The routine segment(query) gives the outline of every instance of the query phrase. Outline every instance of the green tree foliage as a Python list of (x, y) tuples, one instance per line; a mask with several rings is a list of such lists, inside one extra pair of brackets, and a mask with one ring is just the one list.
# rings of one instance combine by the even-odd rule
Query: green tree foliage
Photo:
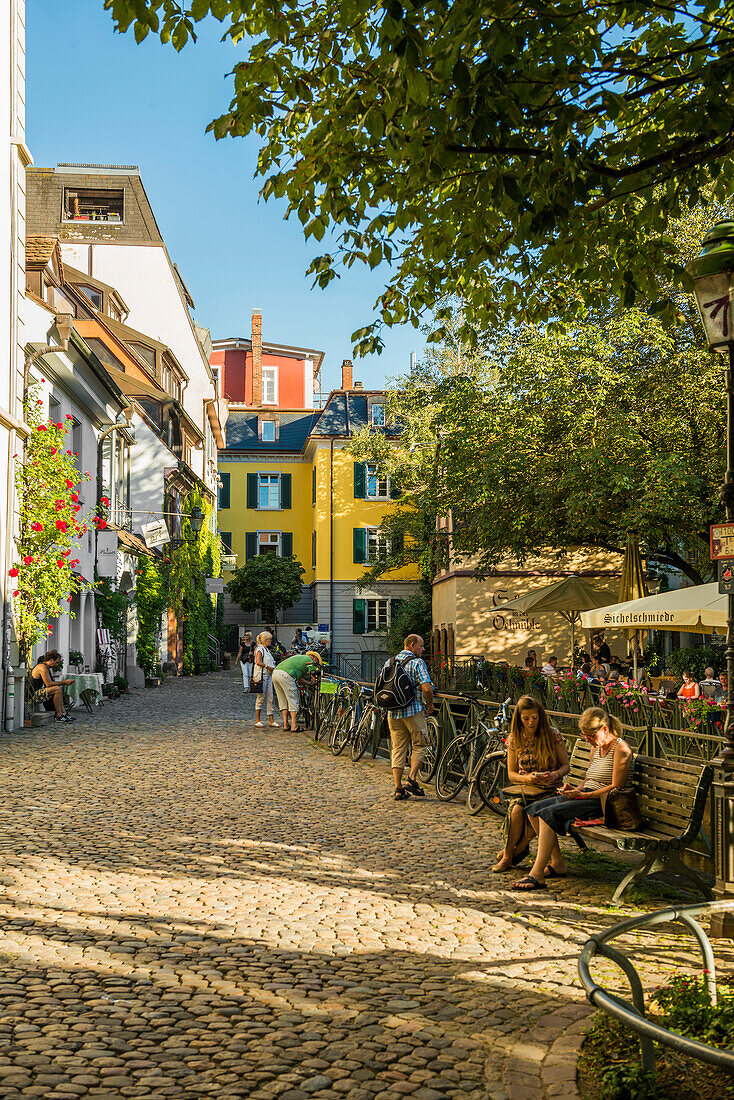
[(169, 591), (167, 564), (159, 559), (141, 555), (138, 560), (138, 566), (135, 593), (138, 617), (137, 657), (139, 665), (148, 677), (157, 674), (160, 668), (160, 640), (162, 616), (168, 605)]
[(183, 619), (183, 671), (185, 675), (209, 671), (208, 634), (213, 632), (214, 620), (213, 597), (206, 593), (205, 578), (209, 576), (220, 576), (221, 558), (218, 539), (211, 531), (212, 504), (199, 490), (192, 490), (184, 501), (184, 516), (188, 515), (196, 505), (204, 514), (201, 530), (197, 536), (186, 517), (182, 522), (183, 543), (170, 555), (171, 559), (168, 569), (168, 591), (170, 604)]
[[(521, 561), (541, 547), (564, 549), (580, 543), (623, 552), (628, 533), (637, 535), (649, 559), (680, 569), (696, 583), (708, 578), (708, 525), (723, 516), (717, 494), (724, 469), (725, 407), (721, 358), (706, 351), (692, 299), (679, 291), (672, 295), (677, 319), (669, 329), (642, 308), (623, 309), (613, 298), (607, 310), (589, 311), (584, 321), (561, 332), (535, 326), (509, 326), (488, 336), (481, 354), (458, 356), (455, 340), (434, 352), (409, 377), (396, 381), (386, 413), (404, 426), (400, 448), (393, 449), (373, 432), (364, 432), (355, 443), (358, 452), (398, 479), (404, 490), (398, 511), (382, 524), (387, 534), (405, 531), (405, 560), (429, 561), (428, 576), (448, 557), (447, 532), (435, 529), (436, 517), (453, 515), (452, 552), (459, 558), (470, 558), (487, 571), (509, 552)], [(678, 256), (682, 263), (697, 245), (705, 212), (697, 208), (677, 224)], [(371, 567), (374, 577), (397, 563), (386, 560)], [(458, 318), (453, 325), (460, 338), (463, 328)]]
[(410, 634), (415, 633), (421, 635), (429, 648), (432, 628), (432, 596), (430, 584), (424, 580), (411, 596), (404, 600), (392, 616), (386, 637), (386, 644), (389, 652), (396, 653), (402, 649), (404, 639)]
[(656, 302), (660, 271), (673, 281), (683, 277), (668, 228), (684, 204), (692, 205), (711, 181), (719, 198), (730, 192), (734, 176), (733, 20), (732, 6), (697, 0), (678, 7), (643, 2), (586, 4), (563, 0), (529, 6), (515, 0), (340, 0), (303, 5), (298, 0), (104, 0), (120, 30), (133, 29), (137, 42), (153, 31), (180, 51), (209, 12), (226, 25), (225, 35), (240, 46), (243, 58), (234, 66), (234, 95), (228, 111), (210, 125), (217, 137), (257, 135), (264, 198), (284, 198), (315, 242), (328, 237), (329, 250), (314, 258), (309, 270), (322, 287), (352, 263), (391, 264), (390, 281), (376, 303), (377, 318), (353, 335), (360, 353), (380, 348), (380, 325), (419, 321), (422, 310), (435, 310), (448, 293), (460, 293), (472, 331), (504, 320), (535, 321), (584, 310), (612, 290), (630, 307), (638, 294)]
[(89, 522), (104, 528), (106, 521), (80, 515), (79, 485), (90, 480), (90, 474), (79, 475), (67, 438), (71, 427), (71, 418), (59, 423), (43, 416), (38, 387), (31, 387), (25, 405), (25, 418), (32, 430), (25, 443), (23, 456), (17, 456), (15, 480), (18, 503), (19, 527), (16, 539), (16, 556), (8, 572), (14, 586), (12, 591), (16, 633), (22, 660), (28, 661), (33, 647), (52, 631), (50, 620), (69, 612), (68, 605), (74, 595), (87, 585), (75, 570), (80, 561), (72, 555), (74, 547), (87, 531)]
[(301, 579), (306, 571), (295, 557), (283, 557), (273, 554), (265, 554), (253, 557), (234, 573), (226, 588), (232, 600), (248, 613), (261, 610), (264, 618), (275, 619), (278, 612), (294, 605), (301, 596)]

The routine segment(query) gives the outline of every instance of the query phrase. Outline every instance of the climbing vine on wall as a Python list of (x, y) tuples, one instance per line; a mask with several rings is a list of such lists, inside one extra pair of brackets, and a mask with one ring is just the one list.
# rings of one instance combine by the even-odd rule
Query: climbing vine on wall
[(96, 607), (102, 627), (109, 630), (112, 639), (120, 645), (125, 645), (127, 638), (127, 612), (130, 600), (127, 593), (119, 591), (114, 587), (110, 578), (106, 577), (97, 581), (97, 590)]
[(169, 593), (169, 561), (141, 555), (138, 561), (136, 588), (136, 599), (138, 615), (138, 630), (137, 647), (138, 663), (148, 677), (156, 675), (160, 669), (160, 649), (162, 616), (168, 605)]
[(211, 531), (212, 504), (199, 490), (192, 490), (184, 501), (184, 512), (186, 516), (198, 505), (205, 517), (198, 535), (194, 533), (187, 518), (182, 520), (182, 535), (186, 541), (172, 553), (169, 571), (169, 592), (170, 604), (183, 619), (183, 673), (187, 675), (209, 671), (208, 634), (214, 632), (214, 598), (206, 593), (205, 578), (209, 576), (220, 576), (221, 558), (218, 538)]

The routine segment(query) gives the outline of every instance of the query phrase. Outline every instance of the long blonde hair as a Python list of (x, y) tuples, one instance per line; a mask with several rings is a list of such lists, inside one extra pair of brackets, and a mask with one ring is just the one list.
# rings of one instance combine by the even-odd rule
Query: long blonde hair
[(600, 707), (588, 707), (581, 715), (579, 719), (579, 728), (585, 732), (596, 732), (601, 726), (606, 725), (613, 735), (619, 739), (623, 739), (623, 728), (620, 720), (615, 716), (610, 714)]
[(516, 748), (520, 745), (520, 738), (524, 728), (522, 722), (521, 715), (522, 711), (533, 710), (537, 712), (539, 720), (535, 734), (534, 755), (540, 771), (548, 770), (559, 763), (555, 737), (543, 705), (533, 695), (525, 694), (518, 700), (512, 716), (510, 731), (510, 735)]

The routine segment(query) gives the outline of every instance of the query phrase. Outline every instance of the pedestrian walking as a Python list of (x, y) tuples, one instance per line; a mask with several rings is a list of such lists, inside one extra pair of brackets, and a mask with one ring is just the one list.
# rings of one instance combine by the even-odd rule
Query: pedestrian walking
[(273, 686), (277, 697), (277, 701), (283, 717), (283, 727), (287, 730), (290, 716), (290, 728), (292, 732), (303, 732), (303, 728), (297, 725), (297, 717), (299, 708), (298, 681), (307, 682), (312, 674), (318, 671), (322, 662), (320, 655), (312, 650), (302, 654), (295, 654), (282, 661), (275, 669), (272, 675)]
[(273, 637), (267, 630), (258, 635), (254, 655), (253, 681), (261, 686), (255, 702), (255, 726), (262, 729), (261, 712), (265, 705), (270, 728), (280, 728), (279, 724), (275, 722), (274, 718), (272, 673), (275, 666), (275, 661), (269, 647)]
[[(391, 763), (395, 786), (395, 800), (406, 800), (412, 795), (423, 798), (426, 794), (417, 781), (418, 771), (425, 754), (425, 749), (428, 742), (426, 716), (434, 714), (433, 686), (429, 672), (422, 657), (425, 647), (424, 639), (415, 633), (405, 637), (403, 650), (384, 666), (384, 673), (392, 666), (401, 668), (413, 683), (413, 698), (404, 707), (388, 709), (388, 722), (391, 744)], [(409, 776), (404, 787), (402, 781), (408, 745), (412, 742), (412, 749)]]
[(240, 642), (240, 646), (237, 656), (242, 671), (243, 681), (243, 685), (245, 693), (250, 693), (250, 684), (254, 663), (254, 652), (255, 646), (252, 640), (252, 636), (250, 631), (246, 631)]

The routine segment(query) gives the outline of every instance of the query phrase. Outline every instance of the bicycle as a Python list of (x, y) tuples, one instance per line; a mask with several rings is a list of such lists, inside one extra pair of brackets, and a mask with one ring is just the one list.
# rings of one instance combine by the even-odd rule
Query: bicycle
[(316, 710), (318, 698), (317, 691), (317, 685), (318, 681), (312, 681), (310, 684), (298, 684), (299, 702), (299, 707), (303, 720), (304, 725), (306, 729), (315, 729), (315, 724)]
[[(505, 799), (503, 788), (507, 783), (505, 738), (509, 727), (508, 710), (511, 701), (508, 697), (500, 706), (494, 726), (489, 724), (490, 706), (485, 705), (473, 728), (460, 734), (451, 741), (442, 754), (436, 770), (436, 794), (441, 801), (449, 801), (456, 797), (465, 786), (467, 787), (467, 809), (473, 815), (478, 813), (486, 806), (498, 813), (504, 813)], [(475, 699), (465, 696), (473, 703)]]
[(341, 754), (353, 736), (361, 710), (360, 705), (361, 690), (357, 682), (343, 681), (340, 691), (341, 702), (337, 712), (329, 743), (332, 754), (336, 756)]

